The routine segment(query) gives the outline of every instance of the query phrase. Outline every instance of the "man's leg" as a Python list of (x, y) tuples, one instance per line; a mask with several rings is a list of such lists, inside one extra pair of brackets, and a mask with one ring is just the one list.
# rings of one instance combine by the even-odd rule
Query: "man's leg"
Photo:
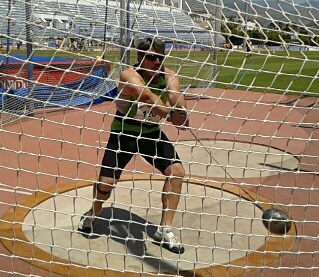
[[(142, 139), (138, 141), (139, 145), (139, 150), (143, 157), (148, 161), (150, 165), (154, 166), (166, 176), (166, 179), (164, 183), (162, 195), (162, 216), (160, 221), (160, 225), (157, 229), (154, 235), (155, 243), (158, 244), (172, 252), (181, 254), (185, 252), (184, 248), (175, 236), (172, 230), (172, 224), (177, 207), (179, 202), (183, 179), (185, 174), (184, 166), (179, 162), (180, 160), (172, 144), (164, 133), (160, 132), (149, 139)], [(154, 140), (154, 138), (160, 138), (160, 141)]]
[(93, 189), (93, 201), (91, 209), (87, 212), (82, 217), (78, 226), (78, 231), (85, 233), (91, 233), (93, 228), (93, 223), (96, 219), (102, 212), (102, 207), (103, 203), (109, 199), (110, 195), (115, 183), (116, 183), (114, 179), (105, 177), (100, 177), (98, 182), (94, 184)]
[(162, 208), (163, 206), (162, 217), (160, 223), (161, 226), (172, 226), (173, 219), (179, 202), (183, 179), (185, 175), (185, 171), (183, 166), (177, 153), (174, 147), (167, 137), (162, 131), (155, 135), (160, 138), (160, 141), (151, 140), (145, 139), (139, 141), (139, 149), (142, 155), (147, 161), (151, 165), (156, 167), (166, 178), (163, 188), (162, 199)]
[[(93, 187), (93, 201), (91, 209), (82, 217), (78, 226), (78, 230), (82, 232), (88, 233), (92, 231), (93, 226), (92, 226), (97, 216), (99, 216), (102, 211), (102, 206), (105, 201), (109, 199), (112, 190), (117, 181), (120, 177), (122, 169), (124, 168), (131, 158), (133, 154), (128, 154), (124, 152), (117, 153), (117, 150), (120, 149), (118, 142), (118, 138), (116, 134), (111, 134), (106, 148), (102, 162), (102, 166), (100, 172), (100, 176), (98, 181)], [(123, 141), (124, 146), (129, 142)]]
[(162, 196), (162, 203), (163, 207), (162, 216), (160, 224), (162, 226), (171, 226), (174, 218), (175, 212), (179, 203), (182, 186), (183, 178), (185, 174), (183, 166), (179, 163), (175, 163), (167, 168), (164, 173), (167, 177), (164, 184)]
[(164, 184), (162, 196), (162, 203), (163, 207), (161, 220), (160, 225), (154, 235), (157, 242), (159, 244), (170, 251), (179, 254), (183, 254), (185, 250), (182, 245), (175, 236), (171, 229), (172, 224), (179, 201), (182, 187), (183, 178), (185, 173), (182, 164), (178, 163), (169, 166), (164, 172), (167, 177)]
[(95, 215), (101, 213), (103, 203), (108, 200), (111, 195), (112, 190), (117, 181), (112, 178), (111, 178), (100, 176), (99, 181), (94, 184), (93, 189), (93, 202), (92, 207), (93, 215)]

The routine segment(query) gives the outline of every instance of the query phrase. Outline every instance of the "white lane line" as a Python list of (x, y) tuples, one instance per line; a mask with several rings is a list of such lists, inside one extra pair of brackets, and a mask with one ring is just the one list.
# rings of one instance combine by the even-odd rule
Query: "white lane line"
[(28, 195), (32, 195), (32, 193), (28, 192), (21, 191), (12, 189), (5, 189), (0, 187), (0, 191), (15, 193), (20, 194)]

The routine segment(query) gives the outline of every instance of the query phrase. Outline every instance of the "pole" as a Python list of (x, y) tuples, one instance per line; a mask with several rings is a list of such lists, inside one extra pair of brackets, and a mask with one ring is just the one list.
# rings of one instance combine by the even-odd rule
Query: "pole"
[(222, 5), (221, 0), (215, 0), (215, 5), (216, 3), (215, 10), (214, 30), (214, 41), (213, 58), (213, 62), (214, 66), (212, 75), (210, 79), (213, 80), (211, 81), (209, 86), (210, 88), (214, 88), (216, 87), (216, 83), (215, 80), (217, 76), (218, 71), (217, 67), (218, 57), (218, 36), (221, 30), (221, 8), (220, 8)]
[[(9, 48), (10, 40), (10, 31), (11, 19), (10, 15), (11, 11), (11, 0), (8, 0), (8, 12), (7, 17), (8, 15), (7, 32), (7, 37), (6, 41), (7, 41), (6, 49), (6, 53), (9, 53), (10, 47)], [(9, 65), (9, 58), (7, 55), (5, 59), (6, 65), (6, 78), (4, 86), (4, 89), (8, 89), (9, 85), (8, 81)]]
[(126, 9), (125, 4), (126, 0), (121, 0), (120, 3), (120, 54), (121, 66), (121, 70), (123, 70), (127, 67), (122, 65), (125, 63), (125, 55), (126, 39), (125, 20), (126, 17), (125, 16)]
[[(126, 21), (127, 19), (126, 25), (127, 33), (127, 37), (126, 39), (128, 43), (130, 35), (133, 32), (130, 29), (130, 0), (127, 0), (127, 12)], [(130, 49), (128, 49), (127, 51), (126, 58), (126, 62), (128, 66), (130, 63)]]
[(33, 74), (32, 53), (32, 46), (31, 29), (31, 25), (30, 23), (32, 11), (31, 8), (31, 1), (33, 0), (26, 0), (25, 4), (26, 16), (26, 38), (27, 44), (26, 42), (27, 53), (27, 57), (28, 63), (27, 61), (28, 82), (28, 100), (26, 105), (28, 105), (26, 107), (30, 113), (29, 112), (30, 117), (34, 115), (34, 109), (33, 88)]
[(106, 0), (105, 3), (106, 7), (105, 5), (105, 13), (104, 28), (104, 39), (103, 37), (104, 41), (103, 52), (102, 58), (104, 61), (105, 57), (105, 53), (107, 48), (106, 45), (106, 36), (107, 28), (108, 10), (108, 0)]
[(247, 28), (248, 18), (248, 4), (246, 0), (245, 5), (245, 13), (244, 22), (245, 20), (244, 24), (245, 38), (244, 36), (243, 46), (245, 49), (247, 42), (247, 32), (248, 26)]

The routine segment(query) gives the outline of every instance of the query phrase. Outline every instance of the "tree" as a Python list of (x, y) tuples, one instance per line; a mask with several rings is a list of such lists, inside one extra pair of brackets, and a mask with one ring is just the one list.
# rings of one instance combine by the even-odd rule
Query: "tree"
[(268, 41), (267, 40), (266, 45), (271, 46), (278, 45), (282, 44), (281, 43), (280, 37), (278, 32), (274, 31), (271, 31), (267, 33), (267, 37)]

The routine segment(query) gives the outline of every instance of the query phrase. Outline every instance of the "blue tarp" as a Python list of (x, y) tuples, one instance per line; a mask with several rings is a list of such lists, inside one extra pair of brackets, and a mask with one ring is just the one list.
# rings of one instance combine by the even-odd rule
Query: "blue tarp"
[[(7, 57), (4, 55), (0, 55), (0, 64), (3, 63), (5, 64), (6, 63), (10, 64), (15, 63), (20, 63), (25, 61), (28, 60), (27, 56), (25, 55), (13, 55), (15, 56), (8, 55)], [(32, 62), (36, 63), (63, 62), (73, 62), (73, 60), (71, 59), (60, 58), (54, 57), (53, 59), (50, 57), (32, 56)]]
[(1, 88), (0, 93), (3, 95), (0, 99), (1, 104), (9, 101), (12, 106), (17, 101), (16, 106), (20, 106), (22, 101), (29, 100), (27, 101), (34, 100), (33, 106), (37, 109), (55, 107), (65, 107), (83, 105), (96, 104), (107, 100), (111, 100), (115, 98), (117, 94), (117, 86), (115, 80), (108, 80), (108, 73), (102, 69), (96, 71), (89, 76), (72, 83), (55, 86), (44, 85), (46, 86), (37, 86), (31, 89), (26, 88), (11, 90), (9, 94), (3, 93), (6, 91)]
[(0, 106), (3, 102), (4, 104), (5, 98), (6, 100), (6, 95), (4, 93), (7, 91), (4, 89), (0, 88)]

